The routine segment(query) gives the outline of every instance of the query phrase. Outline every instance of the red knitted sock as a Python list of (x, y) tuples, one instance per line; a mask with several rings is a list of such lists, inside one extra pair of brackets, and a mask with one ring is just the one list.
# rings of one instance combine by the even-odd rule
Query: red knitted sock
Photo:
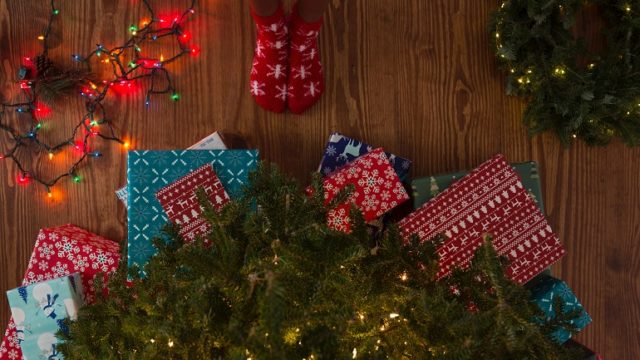
[(288, 82), (288, 89), (289, 93), (288, 106), (291, 112), (299, 114), (303, 112), (317, 102), (324, 90), (324, 82), (317, 38), (322, 24), (322, 19), (313, 23), (309, 23), (303, 20), (299, 15), (297, 6), (293, 7), (290, 23), (291, 37), (291, 49), (289, 59), (289, 63), (291, 70)]
[(287, 87), (288, 65), (288, 31), (282, 5), (281, 3), (275, 13), (267, 17), (261, 17), (251, 8), (251, 14), (256, 24), (257, 32), (257, 37), (252, 69), (250, 76), (250, 91), (257, 104), (263, 108), (275, 112), (280, 112), (284, 111), (288, 94)]

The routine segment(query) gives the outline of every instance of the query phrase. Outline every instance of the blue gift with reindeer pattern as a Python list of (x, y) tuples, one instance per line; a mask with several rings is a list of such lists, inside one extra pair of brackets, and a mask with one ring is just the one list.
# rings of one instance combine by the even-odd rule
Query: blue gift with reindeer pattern
[(159, 190), (206, 164), (211, 164), (220, 181), (232, 201), (241, 197), (243, 187), (248, 185), (249, 174), (257, 168), (259, 154), (257, 150), (169, 150), (165, 151), (151, 150), (136, 150), (128, 152), (128, 166), (127, 170), (128, 190), (128, 267), (138, 266), (141, 271), (148, 261), (156, 252), (151, 239), (161, 236), (161, 229), (168, 222), (168, 218), (155, 195)]
[(16, 326), (17, 339), (22, 350), (24, 360), (37, 360), (64, 359), (57, 349), (57, 345), (62, 342), (55, 336), (59, 330), (68, 331), (63, 321), (67, 318), (76, 320), (78, 308), (83, 304), (83, 295), (82, 284), (79, 273), (33, 284), (8, 291), (7, 295), (11, 309), (11, 313)]
[[(325, 176), (348, 164), (357, 158), (373, 150), (375, 147), (359, 141), (355, 140), (336, 132), (331, 135), (325, 149), (323, 158), (319, 167), (319, 171)], [(388, 158), (401, 181), (407, 181), (411, 164), (411, 161), (387, 152), (386, 154)]]

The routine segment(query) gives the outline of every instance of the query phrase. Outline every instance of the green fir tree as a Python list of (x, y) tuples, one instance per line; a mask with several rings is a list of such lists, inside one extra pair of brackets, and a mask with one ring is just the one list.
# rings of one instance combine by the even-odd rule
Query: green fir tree
[[(535, 305), (529, 303), (529, 291), (505, 278), (503, 265), (489, 241), (477, 251), (471, 267), (439, 281), (434, 280), (438, 267), (436, 249), (441, 240), (405, 244), (394, 225), (374, 242), (359, 212), (354, 211), (352, 233), (346, 234), (329, 229), (326, 224), (327, 211), (349, 195), (347, 190), (329, 206), (324, 206), (320, 176), (313, 180), (314, 195), (309, 197), (297, 183), (270, 166), (263, 165), (251, 178), (251, 184), (242, 200), (227, 205), (219, 213), (205, 203), (205, 216), (212, 226), (210, 247), (203, 246), (202, 240), (186, 246), (175, 228), (167, 228), (168, 239), (154, 241), (160, 252), (144, 267), (146, 278), (139, 278), (137, 268), (127, 274), (125, 262), (109, 280), (107, 296), (100, 297), (96, 303), (80, 309), (77, 322), (69, 322), (69, 332), (60, 348), (66, 359), (231, 359), (235, 360), (296, 359), (567, 359), (573, 356), (547, 336), (557, 328), (567, 326), (568, 315), (562, 314), (550, 324), (540, 325), (541, 314)], [(127, 276), (134, 276), (127, 286)]]

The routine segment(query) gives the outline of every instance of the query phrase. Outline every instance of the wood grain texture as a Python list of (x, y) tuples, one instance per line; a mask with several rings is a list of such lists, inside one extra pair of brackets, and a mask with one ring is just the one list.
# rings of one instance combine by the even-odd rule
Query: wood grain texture
[[(540, 163), (546, 209), (569, 253), (553, 270), (570, 284), (595, 320), (577, 339), (602, 353), (605, 359), (640, 359), (640, 191), (640, 149), (630, 149), (617, 142), (606, 148), (589, 148), (580, 143), (564, 150), (552, 135), (529, 139), (520, 121), (524, 103), (504, 95), (504, 81), (490, 53), (486, 33), (488, 16), (498, 5), (492, 1), (462, 0), (332, 0), (320, 38), (328, 89), (319, 104), (302, 116), (270, 114), (254, 105), (247, 86), (254, 36), (247, 0), (202, 0), (190, 28), (202, 51), (199, 58), (182, 60), (172, 66), (182, 98), (176, 105), (166, 98), (154, 98), (151, 109), (145, 110), (141, 96), (124, 97), (110, 104), (119, 128), (132, 137), (135, 148), (167, 149), (184, 148), (217, 129), (243, 136), (250, 145), (259, 148), (264, 158), (306, 182), (318, 163), (329, 132), (336, 130), (384, 147), (414, 161), (413, 175), (420, 176), (473, 167), (497, 152), (503, 152), (511, 162), (534, 160)], [(15, 187), (15, 166), (0, 162), (0, 293), (19, 285), (39, 229), (70, 222), (114, 239), (125, 239), (127, 213), (112, 192), (125, 181), (125, 155), (117, 146), (103, 145), (105, 157), (81, 171), (85, 181), (79, 185), (65, 183), (60, 189), (63, 201), (48, 203), (41, 189)], [(139, 0), (60, 0), (63, 27), (55, 32), (58, 39), (51, 56), (66, 64), (70, 53), (85, 52), (99, 42), (107, 46), (119, 43), (127, 36), (127, 27), (142, 17)], [(21, 56), (36, 53), (38, 31), (44, 26), (49, 9), (46, 0), (7, 0), (0, 2), (0, 94), (4, 100), (15, 96), (15, 79)], [(56, 124), (50, 136), (61, 136), (81, 113), (76, 103), (69, 101), (50, 121)], [(6, 324), (9, 310), (4, 296), (0, 296), (0, 324)], [(188, 2), (157, 0), (161, 9), (180, 8)]]

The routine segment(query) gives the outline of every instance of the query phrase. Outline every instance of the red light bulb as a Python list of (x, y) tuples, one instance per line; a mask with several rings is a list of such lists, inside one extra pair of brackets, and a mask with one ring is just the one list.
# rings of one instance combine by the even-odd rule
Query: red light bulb
[(191, 40), (191, 33), (188, 31), (183, 31), (179, 37), (179, 40), (184, 43), (185, 43)]
[(24, 173), (22, 173), (17, 176), (17, 183), (24, 186), (28, 185), (30, 183), (31, 179), (29, 175)]
[(74, 145), (74, 149), (76, 152), (81, 154), (87, 151), (89, 151), (82, 140), (77, 140)]
[(38, 102), (34, 105), (36, 106), (34, 112), (37, 117), (45, 117), (51, 114), (52, 110), (52, 109), (47, 106), (46, 104)]
[(198, 56), (200, 53), (200, 49), (197, 45), (193, 45), (192, 47), (191, 45), (190, 54), (193, 56)]

